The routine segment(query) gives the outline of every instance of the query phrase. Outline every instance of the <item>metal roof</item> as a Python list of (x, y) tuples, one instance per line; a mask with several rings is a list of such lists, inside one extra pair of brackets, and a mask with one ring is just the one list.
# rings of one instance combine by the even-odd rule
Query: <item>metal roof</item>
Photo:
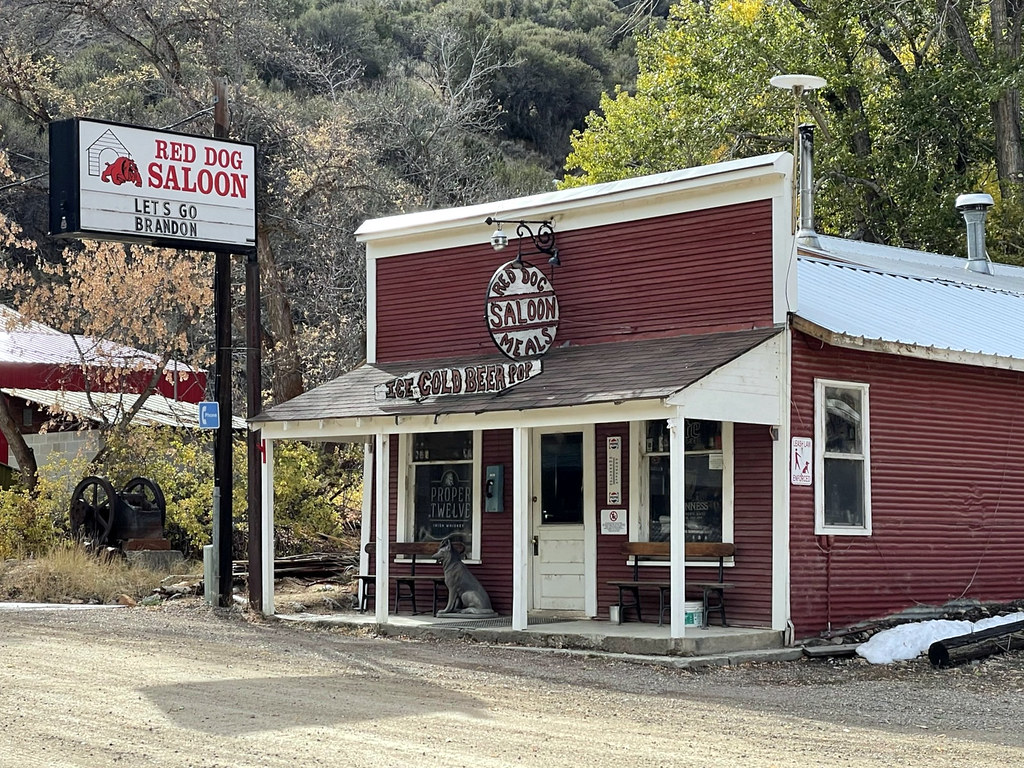
[(676, 393), (781, 332), (781, 328), (771, 327), (739, 331), (551, 349), (542, 359), (543, 373), (496, 394), (425, 398), (421, 400), (375, 401), (374, 387), (418, 370), (481, 365), (509, 361), (497, 354), (484, 357), (418, 360), (364, 365), (332, 381), (271, 408), (249, 421), (259, 423), (320, 419), (388, 417), (416, 415), (494, 413), (625, 401), (658, 400)]
[[(138, 396), (134, 394), (96, 392), (92, 393), (18, 388), (1, 388), (2, 393), (22, 399), (55, 413), (71, 413), (81, 418), (103, 423), (105, 414), (108, 421), (113, 421), (131, 408)], [(148, 397), (132, 423), (149, 426), (170, 426), (198, 429), (198, 404), (172, 400), (155, 392)], [(233, 417), (232, 424), (234, 429), (244, 429), (246, 425), (244, 418)]]
[(1002, 263), (993, 263), (991, 275), (982, 274), (966, 269), (967, 259), (962, 257), (828, 236), (817, 235), (821, 248), (808, 248), (801, 246), (801, 253), (812, 258), (819, 257), (875, 269), (890, 273), (929, 279), (942, 280), (997, 289), (1024, 291), (1024, 267)]
[[(88, 365), (106, 367), (152, 369), (160, 363), (160, 356), (142, 350), (83, 335), (68, 334), (41, 323), (27, 320), (14, 309), (0, 304), (0, 364)], [(167, 365), (167, 370), (193, 371), (186, 363), (171, 360)]]
[(994, 275), (983, 275), (963, 269), (964, 259), (821, 237), (823, 247), (819, 253), (838, 256), (841, 260), (803, 256), (798, 260), (798, 305), (795, 315), (833, 333), (854, 339), (878, 341), (926, 349), (1024, 359), (1024, 269), (1000, 264), (994, 265)]

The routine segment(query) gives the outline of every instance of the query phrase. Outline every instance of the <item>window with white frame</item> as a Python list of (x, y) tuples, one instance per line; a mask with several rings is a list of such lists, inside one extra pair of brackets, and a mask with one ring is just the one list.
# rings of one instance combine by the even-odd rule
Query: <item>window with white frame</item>
[[(732, 541), (732, 461), (731, 452), (732, 424), (715, 421), (686, 420), (684, 467), (685, 509), (685, 540), (690, 541)], [(666, 419), (641, 422), (633, 427), (638, 439), (633, 441), (638, 459), (634, 463), (635, 475), (640, 481), (634, 485), (632, 508), (636, 510), (632, 534), (637, 540), (666, 541), (671, 539), (670, 488), (670, 428)]]
[(467, 432), (430, 432), (404, 436), (407, 460), (402, 466), (406, 491), (399, 502), (399, 529), (405, 541), (439, 541), (448, 536), (459, 537), (465, 542), (470, 559), (479, 551), (479, 506), (475, 491), (480, 481), (479, 459), (476, 454), (477, 433)]
[(815, 477), (815, 529), (817, 534), (851, 535), (871, 535), (869, 424), (868, 384), (815, 380)]

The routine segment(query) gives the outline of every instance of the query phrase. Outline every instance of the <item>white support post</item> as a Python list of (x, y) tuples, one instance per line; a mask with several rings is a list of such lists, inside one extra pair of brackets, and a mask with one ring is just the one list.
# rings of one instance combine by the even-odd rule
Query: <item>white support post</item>
[(675, 418), (670, 420), (671, 445), (670, 450), (670, 583), (670, 638), (685, 638), (685, 565), (686, 561), (685, 542), (685, 431), (686, 422), (680, 410)]
[(390, 442), (389, 435), (377, 434), (375, 440), (375, 502), (376, 512), (375, 619), (378, 624), (386, 624), (389, 612), (389, 504), (390, 476), (389, 465), (390, 453), (389, 446)]
[(262, 562), (261, 582), (263, 602), (263, 613), (269, 616), (274, 615), (274, 562), (275, 558), (274, 535), (274, 440), (264, 439), (263, 463), (261, 468), (262, 520), (262, 539), (260, 543)]
[(792, 332), (787, 329), (780, 359), (779, 427), (773, 447), (772, 539), (772, 562), (771, 627), (777, 630), (787, 630), (791, 615), (790, 592), (790, 568), (791, 562), (790, 543), (790, 450), (792, 434), (790, 376)]
[[(363, 447), (364, 452), (363, 471), (363, 487), (361, 515), (359, 561), (359, 574), (369, 574), (370, 557), (365, 548), (370, 541), (370, 533), (372, 529), (373, 494), (369, 491), (373, 488), (374, 456), (374, 443), (366, 440)], [(367, 585), (359, 579), (359, 591), (357, 595), (358, 605), (361, 607)]]
[(530, 460), (530, 435), (527, 429), (517, 427), (513, 429), (512, 452), (513, 508), (513, 525), (512, 544), (513, 572), (512, 629), (519, 631), (527, 629), (528, 621), (529, 560), (530, 556), (529, 544), (530, 496), (529, 492)]

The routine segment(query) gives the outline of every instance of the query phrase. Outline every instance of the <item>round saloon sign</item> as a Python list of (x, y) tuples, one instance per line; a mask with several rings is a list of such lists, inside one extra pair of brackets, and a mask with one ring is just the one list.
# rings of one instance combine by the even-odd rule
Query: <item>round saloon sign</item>
[(486, 303), (486, 320), (490, 334), (496, 345), (507, 357), (516, 360), (538, 357), (546, 352), (555, 340), (559, 314), (557, 297), (549, 280), (538, 267), (518, 260), (513, 260), (499, 267), (490, 280)]

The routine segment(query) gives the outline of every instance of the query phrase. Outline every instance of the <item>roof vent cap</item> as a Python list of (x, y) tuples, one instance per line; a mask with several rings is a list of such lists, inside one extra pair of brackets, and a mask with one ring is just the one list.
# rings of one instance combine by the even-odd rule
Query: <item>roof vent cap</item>
[(955, 205), (958, 211), (962, 211), (966, 209), (973, 209), (978, 208), (986, 210), (994, 205), (994, 201), (991, 195), (983, 193), (968, 193), (959, 195), (956, 200)]
[(985, 245), (985, 221), (988, 210), (994, 203), (992, 195), (981, 193), (971, 193), (958, 196), (955, 203), (955, 207), (964, 217), (967, 228), (967, 242), (968, 258), (966, 269), (983, 274), (992, 274), (991, 264)]

